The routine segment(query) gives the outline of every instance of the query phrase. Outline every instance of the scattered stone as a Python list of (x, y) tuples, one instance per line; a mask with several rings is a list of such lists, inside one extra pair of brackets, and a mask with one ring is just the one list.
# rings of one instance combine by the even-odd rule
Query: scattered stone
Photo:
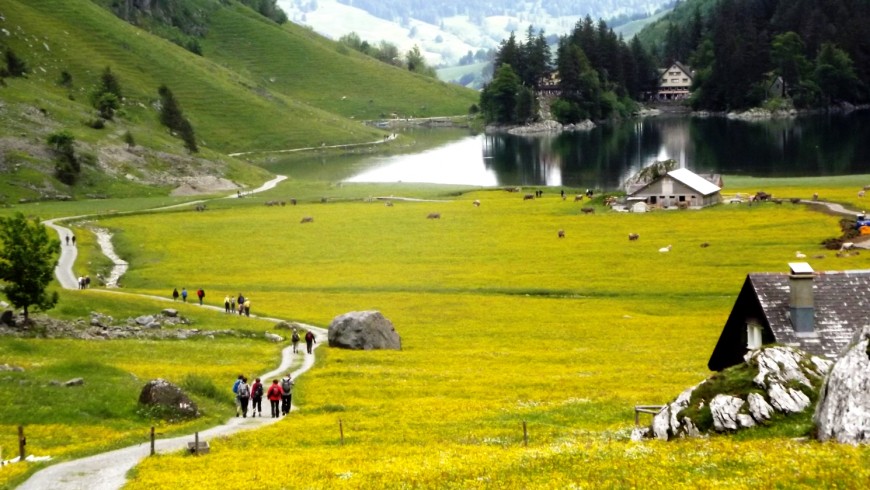
[(196, 404), (177, 386), (163, 379), (156, 379), (148, 382), (143, 388), (140, 394), (139, 401), (140, 404), (152, 407), (156, 407), (186, 418), (197, 417), (200, 415)]
[(138, 317), (135, 319), (135, 323), (142, 326), (145, 326), (155, 321), (155, 320), (154, 316), (150, 315), (145, 315)]
[(166, 317), (173, 318), (179, 317), (178, 316), (178, 311), (175, 309), (171, 308), (167, 308), (163, 310), (162, 310), (161, 314)]
[(277, 343), (285, 341), (284, 340), (284, 338), (278, 335), (270, 333), (271, 332), (266, 332), (265, 334), (265, 338), (270, 341)]
[(76, 386), (80, 386), (84, 384), (84, 379), (79, 377), (80, 378), (74, 378), (69, 380), (64, 383), (62, 384), (67, 387)]
[(379, 312), (373, 311), (350, 312), (334, 318), (328, 329), (328, 341), (330, 346), (351, 349), (361, 350), (388, 349), (401, 350), (401, 340), (392, 323)]
[(842, 443), (857, 444), (870, 444), (870, 326), (866, 326), (858, 331), (850, 346), (836, 362), (824, 382), (814, 416), (814, 421), (817, 427), (817, 437), (822, 441), (835, 440)]
[(8, 364), (4, 364), (0, 365), (0, 371), (17, 372), (22, 372), (25, 370), (22, 367)]

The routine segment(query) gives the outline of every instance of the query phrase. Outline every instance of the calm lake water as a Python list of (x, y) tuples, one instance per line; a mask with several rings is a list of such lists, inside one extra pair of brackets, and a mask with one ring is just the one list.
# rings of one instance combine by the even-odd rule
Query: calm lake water
[(309, 164), (329, 180), (343, 180), (349, 182), (416, 182), (491, 186), (514, 185), (547, 185), (615, 189), (641, 168), (655, 161), (673, 159), (695, 172), (767, 177), (846, 175), (870, 173), (870, 111), (859, 111), (850, 115), (810, 116), (794, 119), (754, 122), (736, 121), (718, 117), (708, 118), (661, 116), (600, 126), (591, 131), (538, 136), (484, 135), (452, 130), (419, 130), (402, 133), (402, 138), (424, 137), (427, 131), (453, 131), (447, 139), (426, 150), (386, 157), (362, 156), (323, 158)]

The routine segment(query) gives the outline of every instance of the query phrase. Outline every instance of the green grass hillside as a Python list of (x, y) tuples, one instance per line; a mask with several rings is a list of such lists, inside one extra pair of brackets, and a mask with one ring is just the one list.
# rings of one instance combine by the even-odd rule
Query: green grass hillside
[[(234, 1), (187, 0), (207, 20), (207, 33), (202, 41), (204, 57), (123, 21), (96, 3), (86, 0), (8, 1), (0, 5), (0, 50), (10, 49), (28, 64), (28, 75), (20, 78), (7, 77), (0, 89), (0, 148), (19, 182), (1, 192), (8, 202), (34, 194), (22, 190), (54, 185), (56, 193), (79, 197), (87, 192), (115, 195), (168, 191), (152, 181), (117, 178), (149, 168), (177, 174), (219, 174), (240, 183), (259, 183), (266, 175), (223, 156), (230, 152), (366, 142), (381, 140), (384, 132), (364, 125), (361, 120), (396, 113), (404, 115), (462, 115), (476, 99), (476, 93), (376, 62), (291, 23), (279, 26)], [(45, 143), (47, 135), (65, 129), (77, 139), (77, 151), (85, 155), (85, 189), (67, 189), (43, 178), (52, 174), (52, 155)], [(158, 123), (158, 86), (169, 86), (196, 131), (201, 160), (187, 157), (180, 141)], [(88, 125), (98, 117), (90, 99), (105, 68), (109, 66), (119, 81), (125, 98), (117, 116), (101, 130)], [(131, 156), (123, 152), (122, 134), (133, 134), (140, 154)], [(71, 85), (59, 84), (63, 71), (71, 75)], [(111, 163), (117, 171), (108, 179), (103, 176)], [(38, 167), (38, 175), (26, 175), (25, 169)]]

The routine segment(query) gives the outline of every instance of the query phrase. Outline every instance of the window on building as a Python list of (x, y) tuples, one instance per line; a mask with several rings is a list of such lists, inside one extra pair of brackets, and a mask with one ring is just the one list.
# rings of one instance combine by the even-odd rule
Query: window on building
[(686, 200), (686, 196), (682, 195), (678, 197), (680, 202), (685, 202)]
[(752, 322), (747, 323), (747, 348), (751, 350), (760, 348), (762, 345), (762, 327), (756, 323)]

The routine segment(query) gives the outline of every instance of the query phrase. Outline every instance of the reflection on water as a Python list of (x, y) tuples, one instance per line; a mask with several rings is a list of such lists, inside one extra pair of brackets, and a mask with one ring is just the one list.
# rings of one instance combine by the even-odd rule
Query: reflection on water
[(866, 111), (846, 116), (816, 116), (774, 121), (748, 122), (718, 118), (658, 117), (600, 126), (591, 131), (538, 136), (486, 135), (467, 135), (433, 149), (413, 154), (385, 158), (369, 157), (357, 168), (367, 168), (346, 180), (352, 182), (413, 182), (461, 184), (487, 186), (506, 185), (543, 185), (615, 189), (637, 171), (655, 161), (673, 159), (696, 172), (766, 176), (808, 176), (870, 173), (870, 115)]

